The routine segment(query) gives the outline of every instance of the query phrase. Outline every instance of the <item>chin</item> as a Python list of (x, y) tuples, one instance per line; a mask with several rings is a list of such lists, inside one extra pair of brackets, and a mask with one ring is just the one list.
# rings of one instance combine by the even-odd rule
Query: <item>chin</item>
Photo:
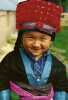
[(43, 55), (41, 53), (37, 54), (38, 53), (32, 53), (33, 56), (38, 56)]

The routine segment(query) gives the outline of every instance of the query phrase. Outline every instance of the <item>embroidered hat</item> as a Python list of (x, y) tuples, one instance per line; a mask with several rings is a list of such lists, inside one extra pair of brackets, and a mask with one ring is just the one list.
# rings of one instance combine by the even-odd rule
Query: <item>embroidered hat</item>
[(17, 4), (16, 13), (16, 29), (20, 30), (29, 29), (38, 29), (45, 32), (50, 32), (48, 33), (53, 34), (53, 32), (59, 32), (60, 30), (60, 21), (61, 13), (63, 12), (63, 8), (57, 5), (46, 0), (29, 0), (27, 1), (21, 2)]

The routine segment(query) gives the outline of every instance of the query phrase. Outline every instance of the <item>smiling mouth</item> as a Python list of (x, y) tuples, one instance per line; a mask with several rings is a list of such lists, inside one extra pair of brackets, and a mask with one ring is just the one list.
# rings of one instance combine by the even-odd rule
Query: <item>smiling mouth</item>
[(32, 49), (32, 51), (41, 51), (38, 49)]
[(41, 48), (36, 48), (34, 47), (30, 49), (35, 50), (39, 51)]

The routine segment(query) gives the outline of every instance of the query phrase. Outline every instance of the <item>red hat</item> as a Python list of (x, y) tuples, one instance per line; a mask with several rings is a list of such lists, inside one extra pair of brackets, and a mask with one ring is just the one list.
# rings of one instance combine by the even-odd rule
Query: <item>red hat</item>
[(32, 29), (36, 28), (44, 31), (49, 31), (53, 32), (51, 31), (58, 32), (60, 29), (60, 18), (62, 11), (63, 13), (63, 8), (58, 6), (59, 5), (57, 5), (46, 0), (29, 0), (27, 1), (21, 2), (17, 5), (16, 12), (16, 28), (19, 30), (28, 29)]

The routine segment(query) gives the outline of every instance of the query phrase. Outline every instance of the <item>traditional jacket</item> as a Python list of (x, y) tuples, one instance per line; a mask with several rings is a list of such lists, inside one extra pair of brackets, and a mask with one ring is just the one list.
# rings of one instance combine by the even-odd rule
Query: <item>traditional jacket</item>
[[(23, 82), (27, 84), (29, 84), (29, 83), (25, 70), (24, 65), (21, 59), (21, 57), (19, 53), (15, 51), (13, 51), (9, 53), (3, 60), (0, 64), (0, 91), (3, 90), (10, 88), (9, 80), (10, 81), (16, 82), (15, 81), (19, 82)], [(51, 70), (47, 83), (50, 83), (48, 82), (52, 83), (54, 90), (55, 91), (64, 91), (68, 92), (68, 81), (66, 75), (66, 68), (57, 58), (52, 55), (52, 65)]]

